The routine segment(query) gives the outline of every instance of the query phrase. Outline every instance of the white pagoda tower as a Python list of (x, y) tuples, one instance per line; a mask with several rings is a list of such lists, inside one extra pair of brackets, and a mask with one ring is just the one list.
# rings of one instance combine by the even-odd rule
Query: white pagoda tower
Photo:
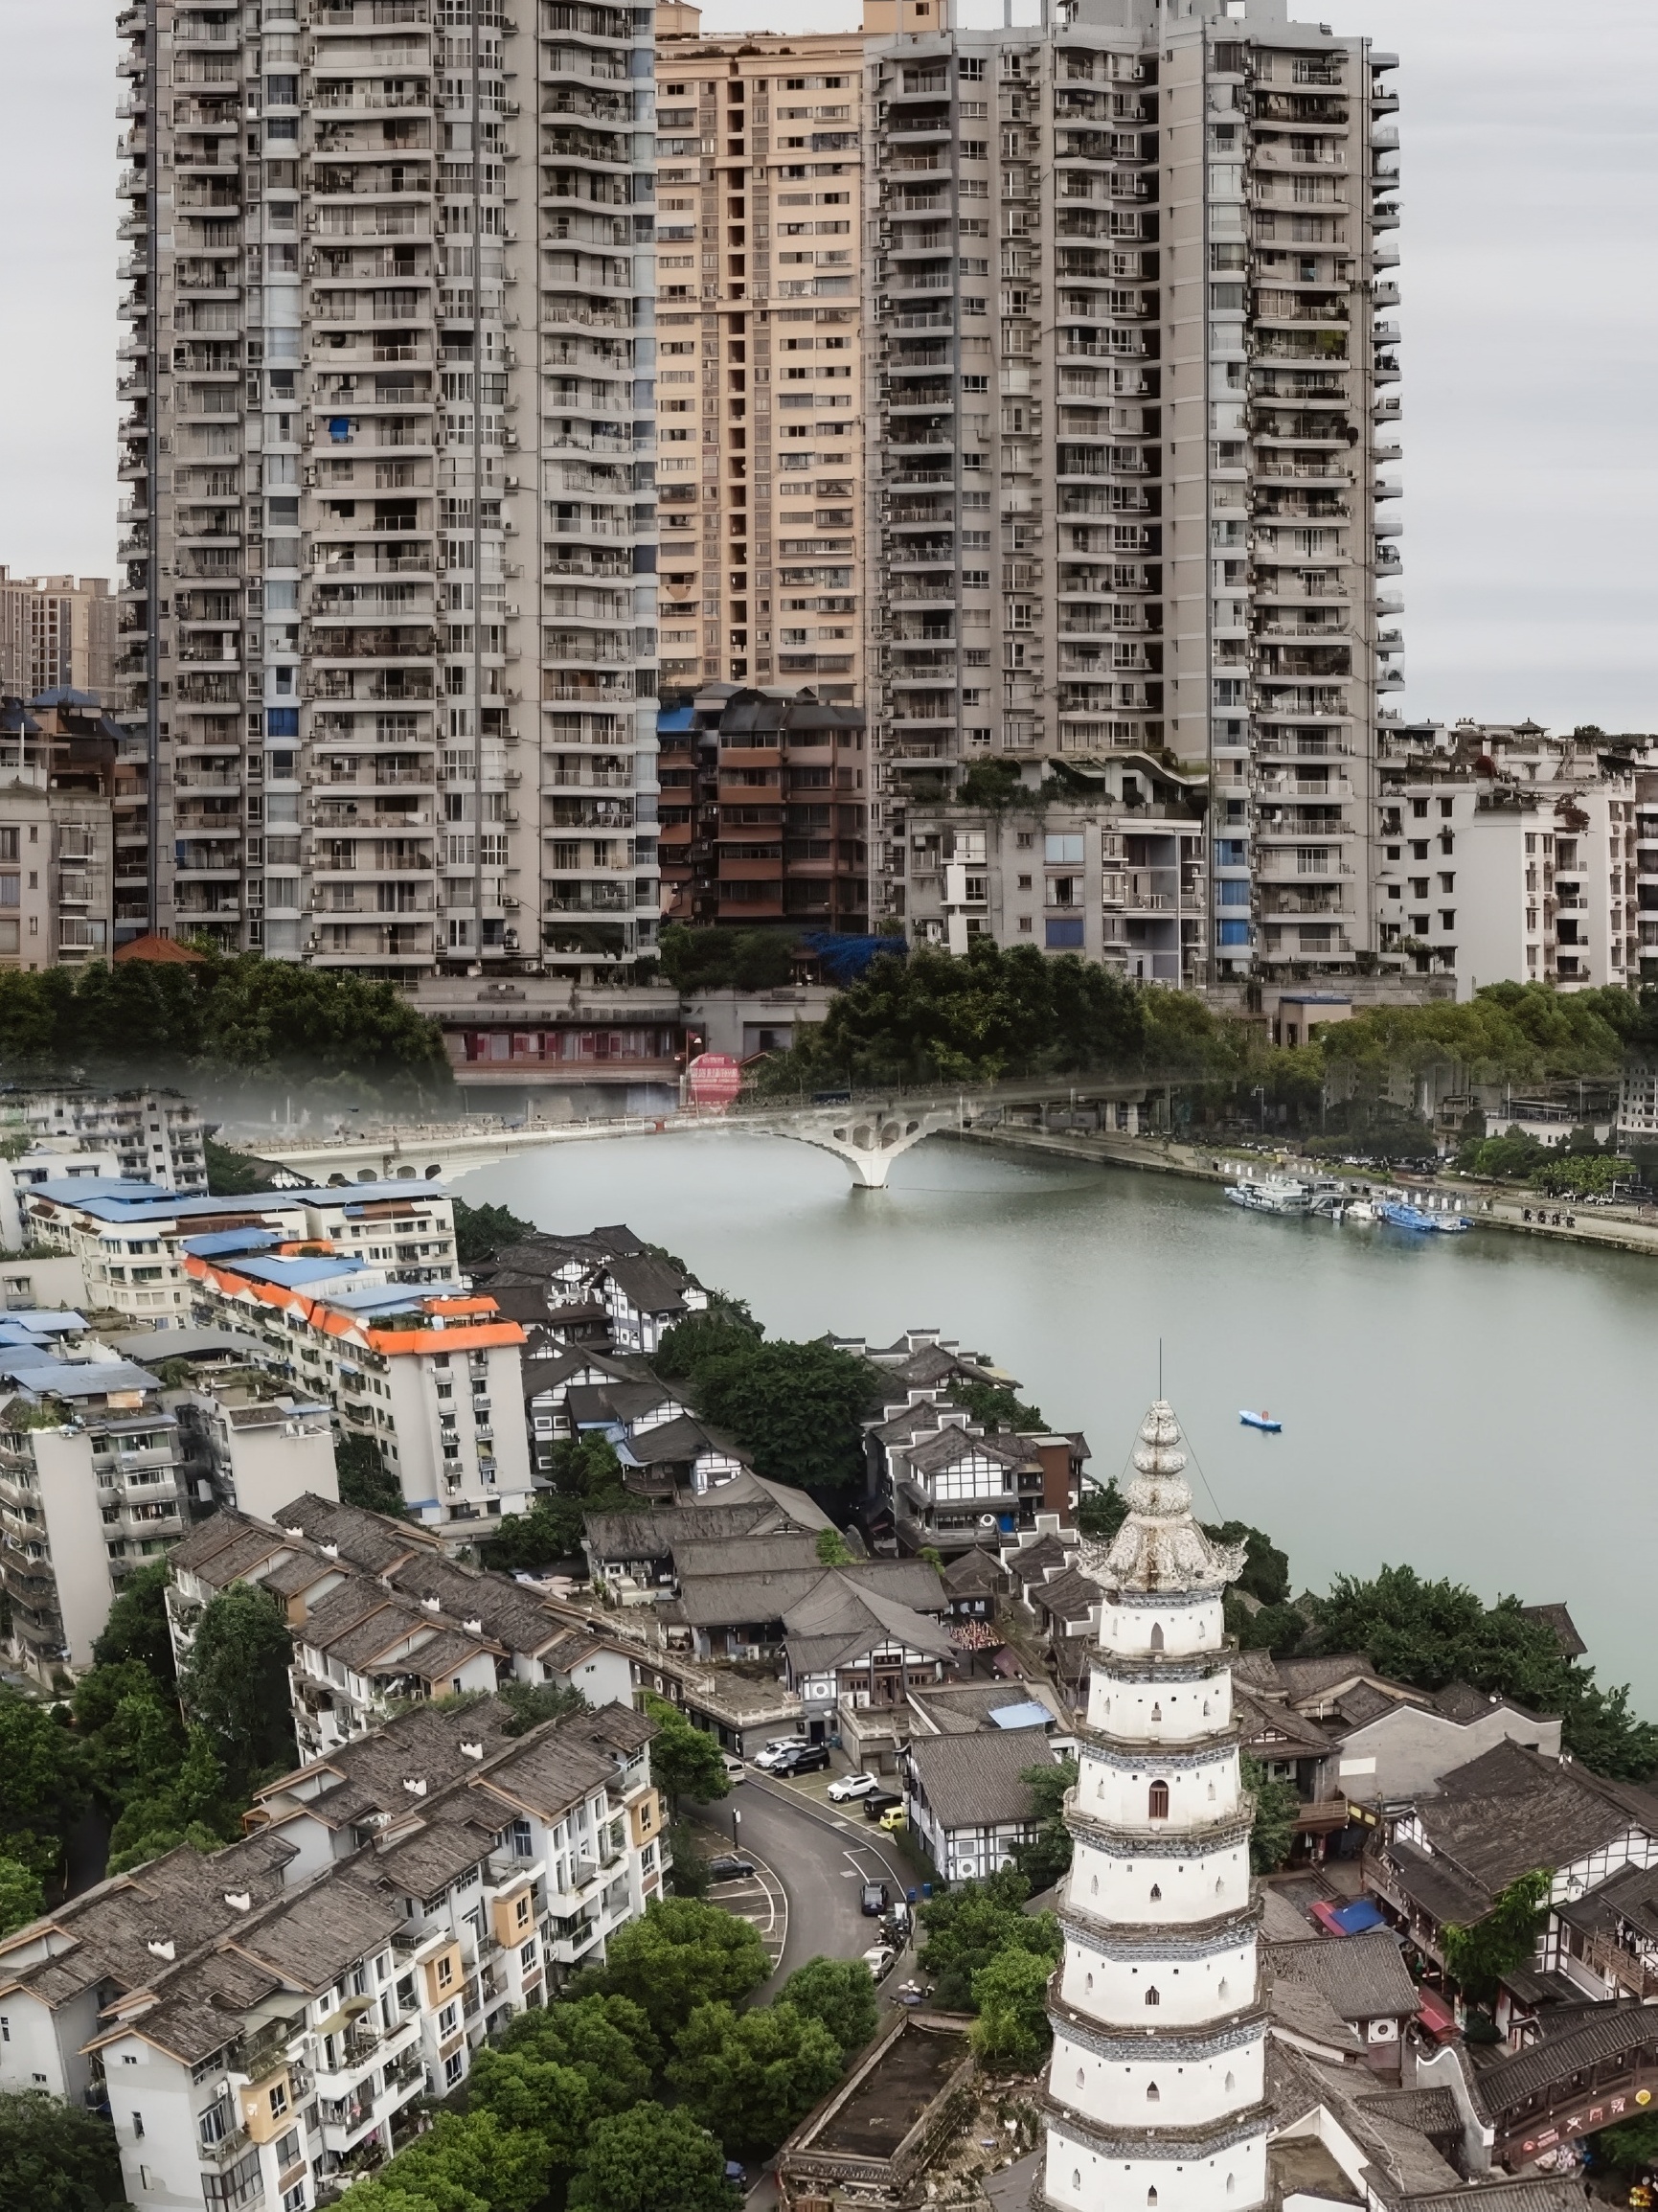
[(1055, 2039), (1048, 2080), (1045, 2171), (1033, 2201), (1062, 2212), (1249, 2212), (1266, 2201), (1265, 2015), (1258, 1983), (1257, 1907), (1251, 1901), (1249, 1844), (1253, 1803), (1242, 1788), (1221, 1599), (1244, 1554), (1211, 1542), (1192, 1517), (1179, 1426), (1169, 1403), (1157, 1402), (1140, 1429), (1127, 1517), (1110, 1544), (1083, 1545), (1083, 1563), (1105, 1591), (1076, 1786), (1066, 1816), (1075, 1850), (1058, 1914), (1066, 1943), (1050, 2011)]

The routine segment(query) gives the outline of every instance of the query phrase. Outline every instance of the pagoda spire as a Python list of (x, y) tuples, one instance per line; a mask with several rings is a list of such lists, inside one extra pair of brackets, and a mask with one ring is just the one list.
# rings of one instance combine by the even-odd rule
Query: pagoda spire
[(1085, 1722), (1079, 1724), (1079, 1775), (1065, 1809), (1074, 1850), (1057, 1913), (1066, 1944), (1049, 2001), (1055, 2038), (1046, 2088), (1044, 2176), (1032, 2200), (1037, 2212), (1255, 2212), (1266, 2200), (1265, 2016), (1260, 1990), (1249, 1857), (1253, 1802), (1242, 1788), (1222, 1595), (1242, 1565), (1243, 1549), (1215, 1543), (1192, 1516), (1181, 1429), (1170, 1405), (1161, 1399), (1148, 1409), (1136, 1443), (1126, 1518), (1110, 1542), (1084, 1547), (1084, 1563), (1103, 1586)]

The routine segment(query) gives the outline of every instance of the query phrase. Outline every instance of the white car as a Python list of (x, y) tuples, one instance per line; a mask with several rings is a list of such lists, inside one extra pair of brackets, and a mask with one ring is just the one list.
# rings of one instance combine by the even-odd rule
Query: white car
[(728, 1783), (737, 1783), (742, 1781), (745, 1771), (743, 1762), (738, 1758), (730, 1754), (722, 1754), (722, 1765)]
[(878, 1777), (868, 1773), (855, 1773), (839, 1779), (829, 1785), (827, 1794), (831, 1801), (839, 1803), (859, 1799), (878, 1790), (880, 1786)]
[(805, 1745), (806, 1739), (800, 1737), (771, 1740), (750, 1762), (755, 1767), (764, 1770), (770, 1770), (795, 1750)]
[(862, 1962), (877, 1984), (892, 1968), (897, 1954), (891, 1947), (885, 1944), (877, 1944), (869, 1948), (862, 1955)]

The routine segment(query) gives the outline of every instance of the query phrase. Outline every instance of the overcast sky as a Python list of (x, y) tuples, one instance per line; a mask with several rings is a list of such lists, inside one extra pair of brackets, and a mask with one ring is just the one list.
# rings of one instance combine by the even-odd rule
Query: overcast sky
[[(1366, 34), (1401, 55), (1403, 419), (1407, 712), (1658, 730), (1658, 540), (1654, 365), (1658, 358), (1658, 4), (1635, 0), (1322, 0), (1334, 29)], [(0, 226), (0, 559), (16, 571), (114, 572), (116, 0), (0, 0), (0, 133), (12, 181), (12, 218)], [(703, 16), (708, 29), (833, 29), (857, 20), (856, 0), (715, 0)]]

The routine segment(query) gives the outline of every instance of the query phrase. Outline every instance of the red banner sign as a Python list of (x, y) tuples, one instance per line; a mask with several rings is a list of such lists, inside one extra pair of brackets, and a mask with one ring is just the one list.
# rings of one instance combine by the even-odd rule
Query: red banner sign
[(703, 1053), (691, 1060), (687, 1070), (690, 1101), (693, 1106), (701, 1109), (722, 1110), (738, 1099), (741, 1088), (741, 1067), (738, 1060), (723, 1054)]

